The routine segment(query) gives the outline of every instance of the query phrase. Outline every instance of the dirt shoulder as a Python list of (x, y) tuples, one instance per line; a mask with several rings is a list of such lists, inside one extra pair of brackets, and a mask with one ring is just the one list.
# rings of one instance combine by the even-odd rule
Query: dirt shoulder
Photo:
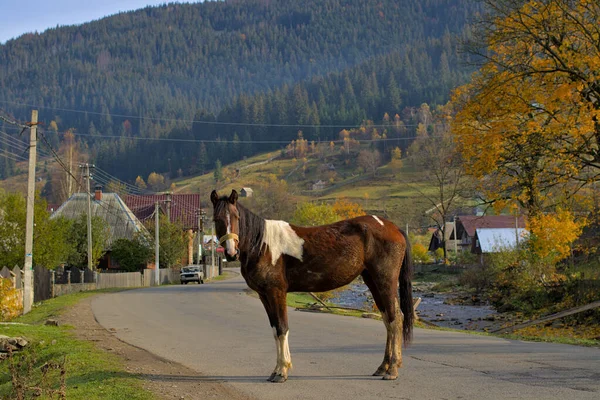
[[(144, 381), (144, 388), (155, 394), (158, 399), (219, 399), (248, 400), (252, 398), (230, 387), (226, 383), (209, 379), (195, 371), (179, 364), (158, 357), (151, 353), (121, 341), (95, 321), (91, 306), (92, 296), (81, 301), (64, 312), (59, 319), (61, 324), (70, 325), (74, 327), (77, 338), (95, 343), (98, 348), (104, 351), (118, 355), (123, 361), (127, 371), (137, 375)], [(99, 297), (108, 294), (98, 294)]]

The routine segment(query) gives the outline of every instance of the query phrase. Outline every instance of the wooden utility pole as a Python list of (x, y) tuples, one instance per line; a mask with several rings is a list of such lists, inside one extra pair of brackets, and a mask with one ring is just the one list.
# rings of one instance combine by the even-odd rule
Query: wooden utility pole
[(37, 132), (38, 110), (32, 110), (30, 133), (29, 160), (28, 183), (28, 188), (26, 206), (26, 228), (25, 249), (24, 272), (23, 314), (27, 313), (31, 311), (34, 298), (33, 263), (33, 241), (34, 219), (35, 183), (36, 155)]
[(92, 221), (91, 202), (90, 181), (91, 177), (90, 164), (87, 163), (79, 166), (84, 169), (84, 177), (86, 180), (86, 186), (87, 208), (87, 249), (88, 269), (93, 271), (92, 258), (93, 258), (92, 251), (93, 247), (92, 234)]
[(160, 275), (159, 254), (160, 256), (159, 247), (159, 204), (158, 200), (155, 204), (155, 285), (158, 286), (160, 281)]

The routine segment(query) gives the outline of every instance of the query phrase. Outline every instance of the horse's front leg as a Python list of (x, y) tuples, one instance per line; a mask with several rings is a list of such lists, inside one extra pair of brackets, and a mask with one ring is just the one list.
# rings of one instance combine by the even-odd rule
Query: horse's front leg
[(270, 376), (268, 380), (277, 383), (282, 383), (286, 381), (288, 376), (288, 371), (292, 368), (291, 357), (289, 347), (288, 336), (289, 332), (287, 315), (286, 292), (282, 290), (270, 291), (263, 296), (261, 294), (261, 299), (265, 305), (273, 331), (277, 352), (277, 361), (276, 366), (273, 372)]

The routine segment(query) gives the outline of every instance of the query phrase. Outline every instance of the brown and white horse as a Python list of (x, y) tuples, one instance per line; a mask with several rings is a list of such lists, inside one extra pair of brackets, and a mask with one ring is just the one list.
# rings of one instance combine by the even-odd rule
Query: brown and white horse
[(288, 323), (286, 297), (287, 292), (319, 292), (328, 291), (350, 283), (360, 274), (370, 290), (377, 306), (381, 312), (387, 332), (387, 342), (383, 361), (374, 374), (388, 380), (396, 379), (402, 363), (401, 348), (402, 337), (406, 343), (411, 340), (413, 321), (410, 244), (405, 233), (392, 223), (374, 216), (363, 216), (320, 227), (297, 227), (283, 221), (263, 219), (239, 204), (237, 192), (232, 191), (230, 196), (220, 197), (215, 190), (210, 195), (214, 208), (214, 218), (217, 234), (225, 245), (228, 260), (240, 260), (242, 274), (250, 288), (257, 292), (267, 312), (277, 346), (277, 364), (268, 381), (285, 382), (292, 365), (288, 342)]

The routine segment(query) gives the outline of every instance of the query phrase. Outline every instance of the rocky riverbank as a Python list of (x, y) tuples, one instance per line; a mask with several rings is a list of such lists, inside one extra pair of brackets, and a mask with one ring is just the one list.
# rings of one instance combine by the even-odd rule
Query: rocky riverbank
[[(422, 300), (416, 311), (420, 319), (441, 327), (479, 331), (492, 331), (499, 328), (506, 323), (505, 317), (490, 306), (470, 297), (464, 293), (441, 293), (434, 290), (436, 283), (426, 282), (414, 282), (413, 287), (413, 298), (420, 297)], [(363, 282), (354, 282), (345, 290), (339, 292), (329, 301), (337, 306), (356, 308), (372, 311), (374, 303), (370, 292)]]

